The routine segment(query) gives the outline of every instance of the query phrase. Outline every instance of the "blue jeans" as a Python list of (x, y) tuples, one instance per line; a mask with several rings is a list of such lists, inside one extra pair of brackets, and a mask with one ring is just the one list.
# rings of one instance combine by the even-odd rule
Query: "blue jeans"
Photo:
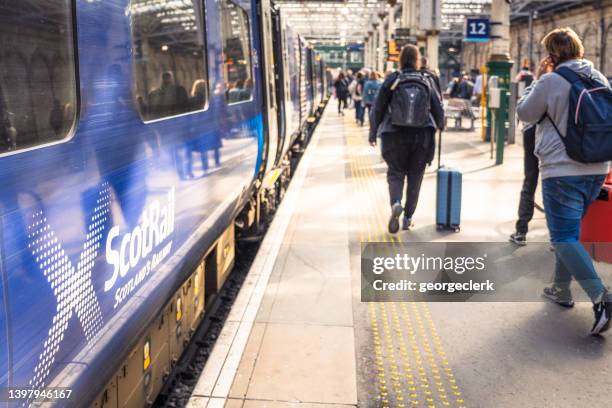
[(362, 122), (364, 121), (364, 117), (365, 107), (362, 102), (363, 101), (354, 101), (355, 105), (356, 120), (360, 122)]
[(589, 206), (597, 196), (605, 179), (605, 175), (590, 175), (588, 176), (570, 176), (547, 178), (542, 181), (542, 188), (546, 220), (552, 244), (555, 250), (556, 260), (554, 279), (554, 284), (561, 289), (565, 290), (569, 288), (572, 277), (575, 278), (594, 303), (599, 300), (606, 289), (594, 268), (590, 256), (579, 241), (581, 221)]

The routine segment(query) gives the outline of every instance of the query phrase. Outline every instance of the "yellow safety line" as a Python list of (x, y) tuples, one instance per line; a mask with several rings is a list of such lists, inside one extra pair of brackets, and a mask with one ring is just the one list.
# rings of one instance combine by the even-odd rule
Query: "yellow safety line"
[[(376, 367), (378, 396), (383, 407), (423, 406), (433, 408), (437, 406), (448, 407), (454, 403), (457, 408), (465, 408), (463, 397), (449, 363), (440, 338), (436, 329), (427, 303), (389, 302), (373, 302), (368, 305), (368, 312), (374, 345), (374, 362)], [(344, 116), (344, 125), (349, 131), (345, 133), (350, 167), (360, 214), (359, 219), (361, 242), (370, 242), (391, 242), (395, 248), (405, 242), (400, 235), (392, 235), (387, 232), (388, 206), (385, 188), (372, 168), (373, 162), (368, 154), (364, 152), (366, 137)], [(426, 366), (429, 370), (431, 377), (427, 373)], [(436, 406), (436, 399), (441, 402)]]
[[(385, 216), (382, 209), (387, 207), (378, 205), (378, 200), (386, 201), (387, 192), (381, 190), (376, 182), (375, 175), (372, 169), (371, 163), (366, 161), (367, 155), (360, 152), (364, 147), (362, 141), (359, 136), (355, 136), (355, 132), (350, 132), (350, 136), (346, 137), (355, 152), (356, 171), (356, 175), (362, 179), (362, 185), (365, 188), (372, 205), (373, 211), (369, 211), (372, 215), (367, 216), (374, 221), (373, 229), (378, 232), (374, 236), (377, 242), (382, 242), (397, 241), (397, 237), (391, 236), (386, 230), (386, 225)], [(347, 122), (345, 118), (345, 126)]]
[[(347, 145), (348, 158), (350, 165), (352, 177), (355, 189), (352, 193), (354, 198), (353, 203), (356, 203), (359, 208), (358, 214), (361, 227), (360, 230), (361, 242), (365, 241), (367, 236), (367, 240), (370, 241), (369, 223), (365, 219), (366, 215), (364, 210), (362, 198), (362, 182), (360, 178), (356, 176), (357, 172), (356, 162), (352, 150), (354, 149), (349, 136), (345, 135), (348, 146)], [(367, 235), (366, 233), (366, 226), (367, 227)]]
[[(363, 180), (359, 175), (357, 164), (353, 153), (354, 147), (348, 135), (346, 141), (350, 143), (349, 148), (350, 155), (349, 159), (351, 168), (352, 177), (354, 181), (356, 189), (356, 200), (360, 210), (359, 212), (361, 228), (361, 242), (365, 242), (366, 234), (367, 236), (367, 241), (372, 242), (372, 234), (370, 228), (372, 223), (367, 220), (368, 216), (364, 204), (363, 195), (365, 191)], [(367, 235), (365, 232), (363, 231), (367, 231)]]
[[(353, 151), (351, 161), (353, 168), (353, 177), (358, 184), (359, 190), (358, 200), (362, 211), (363, 219), (366, 222), (368, 234), (368, 242), (375, 242), (377, 239), (376, 232), (376, 223), (371, 211), (366, 206), (368, 195), (368, 189), (365, 177), (363, 177), (362, 167)], [(358, 145), (354, 141), (354, 136), (347, 136), (347, 140), (350, 144), (350, 150), (355, 151)], [(346, 127), (346, 120), (345, 125)]]

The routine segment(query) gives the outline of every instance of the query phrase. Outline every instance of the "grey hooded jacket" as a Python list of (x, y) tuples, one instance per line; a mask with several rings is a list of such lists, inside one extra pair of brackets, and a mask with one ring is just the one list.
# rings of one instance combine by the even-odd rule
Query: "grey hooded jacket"
[[(562, 136), (566, 134), (568, 120), (570, 83), (556, 73), (549, 73), (544, 75), (525, 90), (517, 105), (517, 115), (521, 121), (529, 123), (536, 123), (547, 113), (554, 121)], [(609, 162), (586, 164), (572, 160), (567, 154), (563, 142), (548, 118), (537, 125), (535, 147), (535, 153), (539, 160), (542, 179), (553, 177), (608, 174), (609, 169)], [(608, 85), (607, 79), (598, 71), (593, 68), (593, 64), (587, 60), (572, 60), (558, 65), (568, 67), (576, 72), (592, 76)]]

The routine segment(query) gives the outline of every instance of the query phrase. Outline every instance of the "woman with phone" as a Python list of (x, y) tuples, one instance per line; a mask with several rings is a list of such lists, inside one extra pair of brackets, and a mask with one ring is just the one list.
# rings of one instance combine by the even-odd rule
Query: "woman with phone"
[(549, 55), (541, 61), (536, 74), (536, 80), (525, 91), (517, 105), (517, 113), (520, 120), (529, 123), (537, 123), (534, 154), (539, 158), (546, 219), (552, 245), (555, 251), (556, 261), (553, 285), (544, 289), (544, 296), (565, 307), (574, 306), (570, 289), (571, 279), (575, 279), (592, 300), (595, 320), (590, 333), (596, 335), (609, 329), (612, 318), (612, 296), (594, 269), (591, 258), (579, 241), (581, 221), (589, 206), (599, 193), (609, 169), (609, 162), (593, 163), (584, 163), (573, 160), (569, 157), (561, 137), (566, 134), (569, 111), (569, 96), (572, 84), (554, 70), (565, 66), (581, 77), (589, 78), (609, 86), (607, 78), (594, 68), (592, 63), (584, 58), (584, 47), (578, 35), (571, 28), (560, 28), (552, 31), (543, 38), (542, 44)]

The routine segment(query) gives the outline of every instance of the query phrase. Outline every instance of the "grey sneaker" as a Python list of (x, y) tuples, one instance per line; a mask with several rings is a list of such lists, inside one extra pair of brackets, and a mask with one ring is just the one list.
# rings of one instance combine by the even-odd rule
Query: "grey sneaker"
[(397, 202), (392, 205), (391, 214), (388, 225), (388, 229), (391, 234), (394, 234), (398, 232), (399, 228), (399, 218), (403, 210), (401, 203)]
[(543, 296), (548, 299), (551, 300), (561, 306), (567, 308), (571, 308), (574, 306), (574, 302), (572, 298), (570, 290), (563, 290), (558, 288), (557, 286), (553, 285), (554, 286), (544, 288), (543, 292)]

